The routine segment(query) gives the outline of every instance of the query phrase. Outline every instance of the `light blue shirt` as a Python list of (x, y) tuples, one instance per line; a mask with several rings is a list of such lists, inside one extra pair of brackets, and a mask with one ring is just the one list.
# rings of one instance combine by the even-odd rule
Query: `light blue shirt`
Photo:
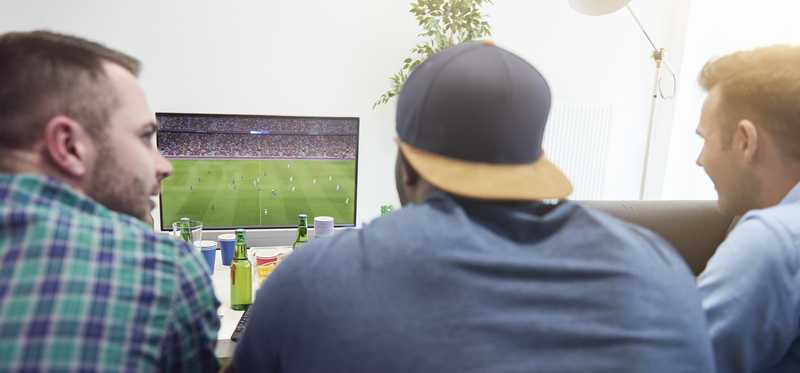
[(799, 328), (800, 306), (800, 189), (799, 183), (787, 195), (779, 205), (765, 209), (748, 212), (717, 250), (698, 280), (719, 372), (800, 372), (800, 333)]

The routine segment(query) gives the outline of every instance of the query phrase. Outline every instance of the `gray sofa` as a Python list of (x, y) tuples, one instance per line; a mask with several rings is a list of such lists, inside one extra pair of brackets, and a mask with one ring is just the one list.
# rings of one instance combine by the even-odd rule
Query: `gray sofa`
[(645, 227), (655, 232), (672, 244), (684, 258), (694, 273), (698, 275), (704, 269), (706, 264), (715, 251), (719, 244), (723, 241), (734, 221), (732, 217), (722, 215), (718, 210), (716, 201), (577, 201), (585, 206), (594, 208), (626, 221)]

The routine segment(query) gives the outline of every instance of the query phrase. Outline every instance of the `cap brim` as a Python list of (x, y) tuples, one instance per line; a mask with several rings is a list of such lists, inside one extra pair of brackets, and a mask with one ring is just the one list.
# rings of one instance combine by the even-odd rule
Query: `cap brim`
[(479, 199), (508, 200), (528, 200), (561, 199), (568, 197), (572, 192), (572, 185), (564, 173), (543, 155), (533, 163), (513, 165), (472, 162), (446, 157), (419, 149), (405, 143), (398, 139), (397, 142), (402, 153), (413, 168), (426, 180), (441, 190), (460, 196)]

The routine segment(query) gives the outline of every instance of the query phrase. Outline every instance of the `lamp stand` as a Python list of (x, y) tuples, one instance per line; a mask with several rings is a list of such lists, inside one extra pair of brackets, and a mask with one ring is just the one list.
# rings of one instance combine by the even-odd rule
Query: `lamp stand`
[(664, 58), (664, 49), (658, 48), (629, 4), (632, 0), (569, 0), (570, 6), (575, 10), (580, 13), (592, 16), (598, 16), (612, 13), (624, 7), (632, 17), (652, 48), (652, 57), (656, 64), (654, 84), (651, 99), (649, 118), (647, 127), (645, 148), (644, 155), (644, 163), (642, 168), (641, 179), (639, 194), (639, 199), (643, 200), (645, 196), (645, 189), (649, 166), (653, 129), (655, 125), (657, 104), (659, 97), (663, 99), (669, 99), (674, 97), (674, 89), (670, 97), (665, 96), (661, 88), (661, 71), (662, 67), (666, 68), (672, 76), (674, 87), (677, 87), (677, 75), (667, 59)]
[(651, 141), (655, 119), (656, 109), (659, 92), (659, 87), (660, 75), (664, 54), (664, 48), (653, 51), (652, 57), (656, 64), (654, 84), (652, 93), (649, 117), (646, 138), (644, 161), (640, 187), (639, 199), (643, 200), (644, 198), (647, 174), (650, 155)]
[[(644, 160), (641, 179), (639, 197), (640, 201), (644, 199), (646, 181), (650, 154), (651, 140), (655, 119), (657, 103), (659, 95), (659, 86), (661, 69), (664, 62), (664, 48), (658, 48), (630, 6), (626, 4), (625, 7), (633, 18), (651, 46), (653, 51), (652, 57), (656, 64), (654, 84), (651, 99), (651, 104), (647, 130)], [(667, 62), (667, 67), (672, 73), (674, 78), (674, 73)]]

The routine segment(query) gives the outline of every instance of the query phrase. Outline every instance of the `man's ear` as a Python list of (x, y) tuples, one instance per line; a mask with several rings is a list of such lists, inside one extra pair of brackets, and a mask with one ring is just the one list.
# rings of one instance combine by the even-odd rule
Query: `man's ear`
[(43, 139), (46, 156), (55, 168), (67, 175), (74, 178), (82, 178), (88, 173), (93, 149), (92, 141), (85, 129), (76, 121), (66, 116), (59, 115), (52, 118), (46, 125)]
[(401, 151), (398, 154), (398, 165), (400, 169), (401, 182), (405, 185), (410, 187), (414, 187), (419, 181), (419, 175), (413, 168), (409, 163)]
[(758, 130), (753, 122), (743, 118), (737, 125), (734, 136), (734, 148), (742, 153), (746, 162), (750, 163), (754, 160), (758, 151), (759, 142), (758, 135)]

